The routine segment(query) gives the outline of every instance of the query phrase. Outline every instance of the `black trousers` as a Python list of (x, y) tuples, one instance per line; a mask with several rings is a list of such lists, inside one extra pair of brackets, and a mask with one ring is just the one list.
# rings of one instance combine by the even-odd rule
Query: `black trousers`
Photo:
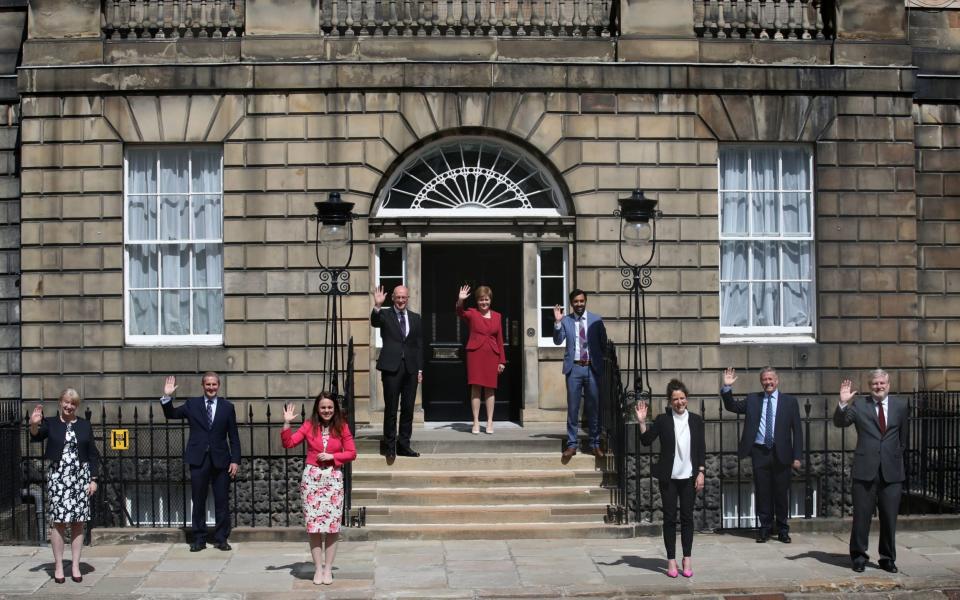
[(782, 464), (777, 458), (775, 451), (755, 444), (750, 452), (753, 466), (756, 507), (756, 513), (761, 531), (769, 534), (773, 532), (786, 534), (790, 531), (788, 522), (789, 512), (788, 500), (790, 483), (792, 474), (792, 464)]
[(209, 453), (206, 453), (202, 465), (190, 467), (192, 504), (192, 519), (194, 542), (199, 543), (205, 543), (207, 538), (206, 511), (206, 505), (208, 490), (212, 486), (214, 496), (215, 516), (215, 528), (213, 538), (214, 543), (226, 542), (229, 536), (231, 528), (229, 509), (229, 486), (230, 480), (227, 468), (218, 468), (213, 465)]
[(896, 560), (895, 537), (897, 517), (900, 503), (902, 488), (902, 482), (888, 483), (879, 475), (872, 481), (853, 479), (852, 484), (853, 508), (853, 524), (849, 544), (851, 558), (854, 563), (867, 561), (868, 538), (874, 509), (878, 509), (880, 530), (878, 551), (881, 559)]
[(676, 559), (676, 531), (678, 498), (680, 510), (681, 540), (682, 549), (684, 557), (691, 557), (694, 530), (693, 517), (695, 494), (695, 476), (687, 479), (679, 479), (659, 480), (659, 486), (661, 495), (663, 516), (663, 535), (667, 558)]
[[(383, 438), (380, 449), (387, 454), (394, 454), (397, 447), (409, 448), (412, 433), (413, 415), (417, 388), (418, 384), (417, 379), (418, 374), (416, 370), (411, 372), (404, 361), (399, 368), (393, 372), (381, 371), (384, 394), (384, 411)], [(397, 422), (398, 405), (399, 407), (399, 432)]]

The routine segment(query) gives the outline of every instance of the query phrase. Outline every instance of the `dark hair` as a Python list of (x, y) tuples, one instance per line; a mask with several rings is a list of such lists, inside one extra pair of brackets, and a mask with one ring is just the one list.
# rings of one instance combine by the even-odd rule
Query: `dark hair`
[(569, 300), (572, 302), (574, 298), (580, 295), (583, 295), (586, 300), (588, 294), (584, 291), (578, 288), (574, 288), (570, 293), (569, 296)]
[(677, 379), (671, 379), (666, 387), (666, 397), (668, 401), (672, 399), (672, 393), (679, 390), (683, 392), (685, 396), (689, 396), (689, 393), (685, 385), (681, 380)]
[(319, 411), (319, 404), (321, 400), (328, 399), (332, 401), (334, 406), (334, 412), (330, 422), (330, 435), (340, 438), (343, 427), (346, 422), (346, 418), (338, 400), (329, 392), (323, 391), (316, 397), (311, 414), (310, 420), (314, 430), (319, 430), (323, 425), (320, 418)]

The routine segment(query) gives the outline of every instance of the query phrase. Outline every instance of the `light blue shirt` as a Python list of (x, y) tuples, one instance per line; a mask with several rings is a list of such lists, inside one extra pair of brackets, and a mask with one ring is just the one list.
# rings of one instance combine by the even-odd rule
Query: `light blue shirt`
[(760, 424), (755, 441), (756, 444), (763, 445), (765, 436), (767, 429), (766, 417), (767, 411), (767, 402), (772, 402), (773, 408), (773, 422), (770, 423), (771, 433), (774, 431), (779, 391), (775, 390), (769, 398), (764, 394), (763, 403), (761, 407), (760, 418)]
[[(217, 408), (217, 401), (218, 397), (214, 397), (213, 399), (210, 416), (215, 417), (216, 412)], [(161, 396), (161, 404), (166, 404), (172, 401), (172, 397), (168, 396)], [(203, 399), (204, 404), (203, 405), (204, 410), (206, 411), (207, 401), (208, 399), (204, 394)]]

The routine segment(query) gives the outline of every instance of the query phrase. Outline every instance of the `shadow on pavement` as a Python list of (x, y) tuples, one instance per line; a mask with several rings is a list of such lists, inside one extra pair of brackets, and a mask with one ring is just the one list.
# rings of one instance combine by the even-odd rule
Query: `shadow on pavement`
[(805, 558), (811, 558), (825, 564), (839, 567), (848, 568), (851, 566), (851, 561), (849, 556), (845, 554), (831, 553), (816, 550), (813, 550), (792, 556), (784, 556), (788, 560), (797, 560)]
[[(303, 561), (282, 565), (269, 565), (264, 568), (268, 571), (275, 571), (288, 570), (292, 577), (303, 580), (312, 580), (315, 573), (315, 566), (313, 562)], [(333, 570), (336, 571), (336, 566)]]
[[(45, 572), (52, 578), (54, 577), (55, 569), (55, 564), (52, 562), (37, 565), (29, 569), (32, 572)], [(96, 569), (90, 564), (81, 562), (80, 567), (81, 575), (86, 575), (95, 571)], [(72, 565), (71, 560), (63, 559), (63, 566), (66, 576), (70, 576)]]
[(633, 568), (647, 570), (656, 573), (666, 573), (666, 560), (657, 558), (645, 558), (637, 556), (625, 556), (614, 562), (605, 563), (597, 561), (596, 565), (613, 566), (626, 565)]

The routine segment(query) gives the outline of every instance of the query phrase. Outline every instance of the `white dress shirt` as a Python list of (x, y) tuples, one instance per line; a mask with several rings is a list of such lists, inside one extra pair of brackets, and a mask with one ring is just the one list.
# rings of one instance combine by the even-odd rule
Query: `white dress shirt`
[(681, 415), (671, 410), (673, 418), (675, 438), (675, 452), (671, 479), (689, 479), (693, 473), (691, 458), (691, 439), (689, 425), (689, 412), (685, 410)]

